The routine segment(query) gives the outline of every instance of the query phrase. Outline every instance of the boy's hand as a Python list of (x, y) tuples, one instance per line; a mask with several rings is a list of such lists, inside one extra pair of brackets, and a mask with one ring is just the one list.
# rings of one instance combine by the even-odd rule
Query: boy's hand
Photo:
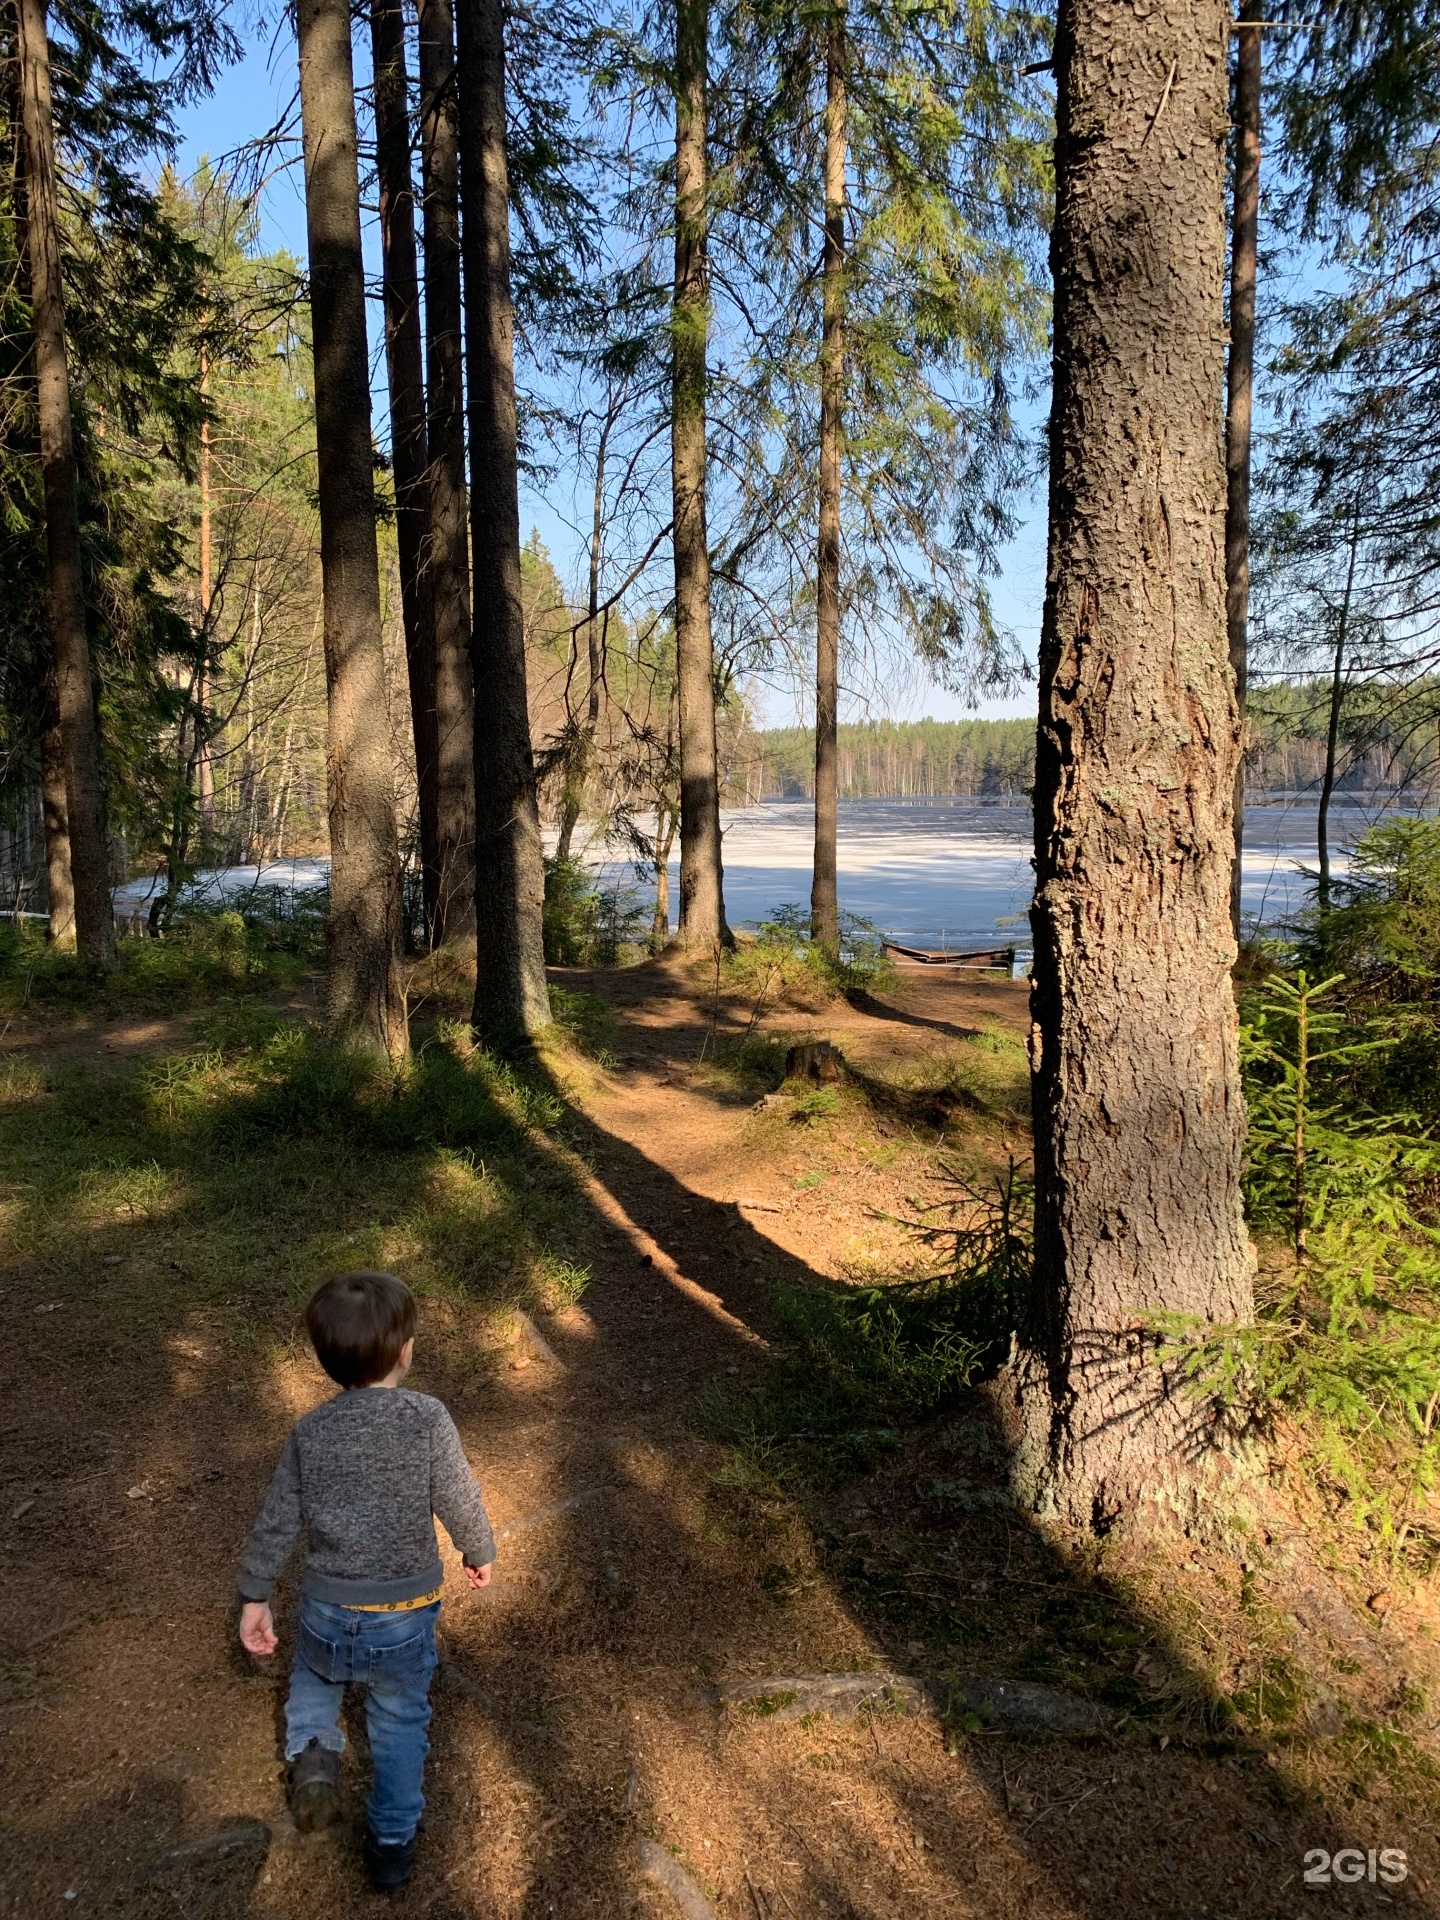
[(465, 1576), (471, 1588), (477, 1591), (486, 1587), (491, 1583), (493, 1561), (479, 1568), (465, 1563), (464, 1570)]
[(263, 1602), (247, 1602), (242, 1605), (239, 1621), (239, 1636), (241, 1643), (249, 1653), (262, 1659), (275, 1653), (278, 1642), (269, 1605)]

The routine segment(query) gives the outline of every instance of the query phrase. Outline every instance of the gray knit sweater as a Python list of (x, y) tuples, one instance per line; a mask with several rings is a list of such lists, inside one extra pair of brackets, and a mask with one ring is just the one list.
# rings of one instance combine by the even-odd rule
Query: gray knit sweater
[(440, 1400), (403, 1388), (374, 1387), (345, 1390), (301, 1418), (290, 1431), (265, 1501), (245, 1545), (239, 1591), (245, 1601), (266, 1601), (303, 1530), (307, 1539), (303, 1592), (318, 1600), (353, 1606), (376, 1605), (417, 1598), (440, 1586), (443, 1574), (432, 1516), (437, 1514), (468, 1564), (481, 1567), (495, 1558), (495, 1545), (480, 1487), (472, 1474), (453, 1421)]

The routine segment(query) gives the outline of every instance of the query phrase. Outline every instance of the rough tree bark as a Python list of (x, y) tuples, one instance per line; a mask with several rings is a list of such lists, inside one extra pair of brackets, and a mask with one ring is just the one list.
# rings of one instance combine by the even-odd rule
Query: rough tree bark
[(681, 775), (681, 850), (677, 944), (702, 952), (730, 939), (724, 913), (706, 495), (706, 366), (709, 314), (707, 125), (708, 0), (677, 0), (675, 85), (676, 147), (674, 282), (672, 313), (672, 402), (671, 417), (674, 581)]
[(370, 397), (349, 11), (343, 0), (299, 0), (297, 13), (312, 316), (328, 725), (327, 783), (331, 868), (327, 932), (330, 1020), (334, 1029), (401, 1062), (409, 1052), (401, 959), (401, 883), (386, 705), (376, 530)]
[(543, 864), (527, 701), (519, 528), (516, 403), (514, 381), (502, 0), (459, 0), (456, 10), (458, 45), (458, 115), (470, 425), (473, 628), (477, 977), (473, 1022), (480, 1038), (502, 1048), (522, 1044), (550, 1021), (542, 932)]
[[(43, 672), (43, 707), (39, 745), (42, 824), (44, 832), (48, 907), (47, 940), (64, 950), (76, 947), (75, 917), (64, 759), (53, 656), (47, 637), (39, 664)], [(25, 155), (20, 116), (19, 73), (12, 67), (9, 85), (5, 89), (5, 108), (14, 135), (15, 199), (15, 239), (22, 299), (31, 301), (25, 181)]]
[[(211, 475), (211, 446), (209, 417), (202, 417), (200, 428), (199, 469), (199, 604), (203, 650), (196, 686), (197, 770), (200, 819), (203, 831), (208, 837), (214, 825), (214, 776), (207, 727), (210, 692), (208, 665), (212, 608)], [(199, 356), (200, 393), (203, 401), (208, 400), (210, 388), (208, 347), (202, 338)]]
[(1233, 108), (1235, 139), (1232, 197), (1230, 317), (1226, 426), (1227, 498), (1225, 536), (1228, 647), (1235, 680), (1242, 744), (1235, 777), (1234, 814), (1235, 859), (1232, 878), (1232, 925), (1238, 942), (1240, 930), (1241, 859), (1244, 835), (1244, 731), (1248, 686), (1248, 631), (1251, 458), (1261, 142), (1263, 0), (1241, 0)]
[(430, 571), (435, 653), (437, 893), (434, 940), (474, 939), (474, 730), (470, 637), (470, 590), (465, 463), (461, 256), (453, 19), (450, 0), (420, 0), (419, 45), (428, 400)]
[(820, 375), (819, 519), (816, 580), (817, 646), (815, 770), (815, 834), (811, 911), (811, 939), (828, 950), (839, 950), (837, 858), (838, 814), (838, 676), (840, 609), (841, 418), (844, 371), (844, 263), (847, 135), (843, 43), (843, 7), (837, 7), (826, 33), (825, 208), (822, 280), (822, 341)]
[(73, 898), (73, 934), (56, 931), (61, 945), (73, 938), (83, 959), (102, 966), (114, 956), (114, 934), (97, 722), (84, 600), (78, 501), (61, 268), (48, 41), (44, 0), (18, 0), (16, 12), (26, 199), (26, 222), (38, 423), (46, 524), (48, 588), (56, 721), (63, 765)]
[(440, 877), (438, 837), (436, 669), (432, 580), (429, 564), (430, 509), (420, 307), (414, 216), (404, 18), (400, 0), (371, 0), (371, 30), (385, 335), (401, 601), (416, 770), (423, 896), (427, 939), (434, 944)]
[(1226, 637), (1222, 428), (1227, 18), (1223, 0), (1166, 0), (1144, 13), (1125, 0), (1061, 0), (1057, 34), (1056, 212), (1051, 251), (1055, 296), (1047, 590), (1040, 652), (1031, 1056), (1037, 1175), (1035, 1287), (1016, 1355), (1001, 1382), (1001, 1402), (1013, 1424), (1018, 1485), (1037, 1510), (1098, 1530), (1205, 1456), (1216, 1439), (1216, 1415), (1159, 1362), (1148, 1315), (1166, 1308), (1209, 1322), (1243, 1320), (1251, 1313), (1252, 1265), (1239, 1196), (1244, 1113), (1238, 1077), (1230, 899), (1238, 713)]
[(44, 720), (40, 743), (42, 816), (44, 826), (49, 916), (48, 937), (51, 943), (66, 950), (76, 945), (74, 892), (71, 863), (64, 756), (53, 667), (47, 661)]

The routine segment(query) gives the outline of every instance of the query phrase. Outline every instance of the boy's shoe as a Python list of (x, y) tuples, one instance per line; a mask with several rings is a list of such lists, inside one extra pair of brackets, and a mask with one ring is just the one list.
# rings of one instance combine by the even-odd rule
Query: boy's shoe
[(290, 1768), (290, 1805), (297, 1829), (303, 1833), (318, 1831), (331, 1826), (341, 1816), (340, 1787), (340, 1754), (324, 1747), (312, 1738), (305, 1748), (292, 1762)]
[(364, 1842), (364, 1859), (371, 1887), (378, 1892), (387, 1893), (399, 1891), (409, 1882), (412, 1873), (416, 1843), (415, 1836), (401, 1843), (385, 1843), (378, 1840), (367, 1825)]

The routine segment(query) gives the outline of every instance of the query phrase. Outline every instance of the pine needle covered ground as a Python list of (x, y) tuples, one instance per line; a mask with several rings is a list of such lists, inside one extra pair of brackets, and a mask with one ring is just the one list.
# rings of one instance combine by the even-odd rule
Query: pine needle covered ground
[[(465, 1040), (463, 971), (443, 958), (416, 972), (416, 1061), (398, 1082), (319, 1043), (304, 981), (286, 974), (182, 992), (189, 1011), (80, 1020), (33, 984), (11, 1002), (0, 1065), (0, 1228), (6, 1308), (3, 1753), (9, 1782), (0, 1911), (196, 1916), (296, 1919), (371, 1911), (347, 1834), (303, 1841), (286, 1825), (274, 1734), (283, 1673), (241, 1657), (232, 1640), (234, 1559), (288, 1422), (327, 1391), (299, 1335), (299, 1309), (317, 1277), (347, 1265), (393, 1265), (421, 1295), (417, 1384), (448, 1399), (505, 1534), (494, 1593), (448, 1598), (426, 1833), (410, 1905), (436, 1916), (673, 1913), (670, 1893), (639, 1875), (642, 1839), (677, 1858), (721, 1915), (1287, 1915), (1302, 1912), (1305, 1850), (1404, 1848), (1404, 1883), (1331, 1882), (1327, 1910), (1432, 1912), (1434, 1611), (1415, 1545), (1338, 1509), (1314, 1473), (1311, 1416), (1283, 1401), (1262, 1461), (1189, 1536), (1084, 1545), (1047, 1536), (1012, 1509), (982, 1390), (1025, 1258), (1023, 984), (832, 976), (776, 935), (714, 978), (668, 963), (555, 977), (560, 1026), (524, 1074), (499, 1068)], [(838, 1086), (784, 1080), (789, 1044), (830, 1038), (851, 1068)], [(868, 1705), (841, 1713), (807, 1681), (874, 1673)], [(1039, 1714), (1072, 1715), (1067, 1734), (1006, 1718), (1016, 1685)]]

